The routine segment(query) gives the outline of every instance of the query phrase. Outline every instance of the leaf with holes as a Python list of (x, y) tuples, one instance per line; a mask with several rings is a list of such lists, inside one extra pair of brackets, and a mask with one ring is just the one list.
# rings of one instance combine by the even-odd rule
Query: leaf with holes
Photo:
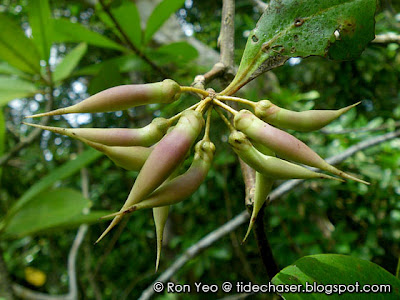
[(353, 59), (360, 55), (365, 47), (374, 37), (374, 16), (376, 8), (376, 0), (324, 0), (320, 1), (298, 0), (272, 0), (257, 23), (256, 28), (252, 30), (248, 39), (237, 74), (232, 82), (224, 92), (226, 94), (232, 94), (245, 84), (264, 72), (281, 65), (291, 57), (307, 57), (313, 55), (328, 57), (340, 60), (346, 60)]

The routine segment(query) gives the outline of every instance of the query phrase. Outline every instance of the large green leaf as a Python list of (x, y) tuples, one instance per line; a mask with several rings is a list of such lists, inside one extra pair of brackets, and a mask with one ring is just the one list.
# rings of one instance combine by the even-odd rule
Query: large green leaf
[(4, 61), (0, 61), (0, 74), (11, 75), (16, 75), (19, 77), (26, 79), (31, 80), (31, 75), (28, 74), (23, 72), (20, 70), (12, 66), (8, 63)]
[(9, 18), (4, 14), (0, 14), (0, 58), (6, 61), (11, 65), (25, 72), (32, 74), (40, 74), (40, 56), (35, 44), (30, 39), (26, 37), (20, 26), (16, 24), (13, 20)]
[(50, 50), (52, 42), (51, 38), (52, 36), (52, 31), (53, 27), (52, 23), (51, 12), (48, 0), (31, 0), (28, 5), (29, 23), (32, 30), (33, 41), (35, 42), (40, 53), (41, 58), (47, 62), (48, 62), (50, 55)]
[(58, 181), (68, 177), (73, 174), (79, 170), (83, 167), (91, 163), (100, 157), (103, 153), (93, 150), (94, 149), (89, 149), (79, 155), (73, 160), (66, 163), (60, 167), (54, 170), (35, 184), (23, 194), (23, 195), (11, 208), (8, 212), (5, 218), (0, 225), (0, 229), (2, 230), (10, 219), (21, 209), (28, 203), (37, 195), (45, 190), (49, 189), (52, 185)]
[(0, 107), (8, 103), (9, 101), (17, 98), (28, 97), (36, 93), (38, 89), (34, 84), (28, 81), (21, 79), (13, 77), (5, 76), (0, 76)]
[[(326, 289), (330, 289), (331, 295), (323, 293), (280, 293), (283, 298), (288, 300), (297, 299), (355, 299), (400, 299), (400, 280), (379, 266), (371, 262), (357, 258), (349, 256), (333, 254), (322, 254), (318, 255), (307, 256), (297, 260), (294, 264), (287, 267), (280, 271), (272, 280), (273, 285), (288, 284), (300, 284), (306, 289), (306, 283), (309, 285), (325, 285)], [(361, 294), (349, 293), (344, 293), (339, 296), (338, 290), (335, 294), (332, 286), (335, 285), (335, 289), (339, 289), (339, 285), (354, 285), (358, 282), (360, 290), (365, 285), (382, 284), (387, 285), (391, 285), (391, 293), (363, 293), (361, 298)], [(308, 287), (309, 291), (312, 289)]]
[(111, 12), (114, 17), (117, 21), (122, 31), (126, 34), (129, 39), (135, 46), (140, 47), (141, 43), (141, 38), (142, 34), (140, 22), (140, 16), (137, 8), (134, 2), (129, 0), (130, 1), (123, 1), (122, 4), (115, 8), (112, 8)]
[(59, 42), (84, 42), (88, 44), (100, 47), (113, 49), (123, 51), (127, 51), (124, 47), (100, 34), (96, 32), (90, 30), (82, 25), (78, 23), (73, 23), (66, 19), (53, 19), (54, 31), (54, 35), (53, 40)]
[(8, 223), (3, 232), (5, 236), (20, 237), (38, 232), (61, 224), (65, 224), (70, 219), (82, 214), (83, 209), (89, 207), (90, 201), (84, 198), (80, 192), (66, 188), (60, 188), (53, 190), (47, 190), (35, 196), (30, 202), (25, 204), (11, 219)]
[(178, 65), (185, 64), (190, 61), (198, 57), (198, 51), (191, 45), (186, 42), (176, 42), (170, 44), (164, 45), (160, 47), (156, 50), (154, 50), (149, 53), (152, 59), (160, 64), (164, 64), (168, 63), (172, 61), (173, 63)]
[(328, 56), (335, 59), (346, 60), (356, 58), (363, 50), (368, 42), (374, 38), (374, 16), (376, 8), (376, 0), (324, 0), (320, 1), (298, 0), (272, 0), (258, 22), (255, 29), (251, 31), (246, 45), (238, 71), (233, 81), (225, 92), (231, 94), (248, 82), (264, 72), (283, 64), (289, 57), (305, 57), (313, 55)]
[(68, 53), (61, 62), (57, 66), (54, 71), (53, 76), (53, 80), (56, 82), (61, 81), (69, 77), (87, 51), (87, 44), (83, 43), (81, 43)]
[(65, 229), (69, 228), (76, 227), (82, 224), (91, 224), (108, 221), (107, 219), (101, 219), (101, 217), (103, 217), (113, 212), (111, 211), (107, 211), (104, 210), (100, 211), (91, 211), (90, 213), (86, 214), (82, 213), (74, 217), (67, 220), (63, 223), (60, 223), (56, 226), (52, 226), (51, 230), (55, 229), (59, 230), (60, 229)]
[(164, 23), (170, 16), (170, 15), (176, 11), (184, 4), (185, 0), (164, 0), (157, 5), (151, 14), (147, 22), (144, 34), (144, 43), (149, 42), (154, 34)]
[(119, 71), (119, 67), (113, 60), (102, 65), (102, 67), (99, 71), (96, 76), (92, 78), (88, 90), (89, 94), (95, 94), (105, 89), (123, 84), (124, 80)]
[(104, 66), (111, 63), (115, 65), (121, 74), (122, 73), (133, 71), (142, 71), (148, 66), (138, 56), (134, 55), (125, 55), (117, 57), (107, 60), (105, 60), (99, 63), (90, 65), (79, 69), (73, 72), (73, 76), (93, 75), (97, 75)]

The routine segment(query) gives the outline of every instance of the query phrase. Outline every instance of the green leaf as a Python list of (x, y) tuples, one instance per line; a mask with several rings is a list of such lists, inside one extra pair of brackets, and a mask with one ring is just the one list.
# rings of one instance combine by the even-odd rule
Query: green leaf
[[(5, 146), (5, 145), (6, 126), (3, 111), (3, 110), (0, 106), (0, 158), (4, 152)], [(1, 166), (0, 169), (0, 179), (1, 181), (2, 170)]]
[(102, 210), (104, 211), (93, 211), (88, 214), (80, 214), (72, 218), (67, 220), (66, 222), (58, 224), (58, 225), (53, 227), (52, 229), (64, 229), (76, 227), (82, 224), (91, 224), (109, 221), (106, 219), (100, 219), (100, 218), (110, 214), (112, 213), (112, 211), (108, 211)]
[(47, 62), (48, 62), (50, 55), (50, 50), (52, 43), (51, 39), (53, 26), (52, 24), (51, 11), (48, 0), (30, 0), (28, 6), (29, 23), (32, 31), (33, 40), (37, 46), (40, 53), (41, 58)]
[(21, 28), (14, 21), (3, 14), (0, 14), (0, 58), (6, 61), (11, 65), (25, 72), (32, 74), (40, 74), (40, 56), (35, 44), (28, 38), (25, 35)]
[(82, 214), (83, 209), (90, 207), (90, 201), (82, 196), (81, 192), (71, 189), (63, 188), (52, 190), (47, 190), (37, 195), (28, 203), (14, 215), (7, 225), (3, 233), (7, 237), (14, 237), (18, 238), (29, 235), (60, 225), (67, 225), (69, 220), (73, 219)]
[(5, 76), (0, 76), (0, 107), (6, 104), (11, 100), (18, 98), (28, 97), (35, 94), (39, 89), (32, 83), (28, 81), (13, 77)]
[(186, 42), (176, 42), (170, 44), (161, 46), (156, 50), (151, 52), (151, 58), (159, 63), (168, 63), (172, 61), (177, 64), (185, 64), (190, 61), (198, 57), (198, 51), (192, 46)]
[(248, 82), (264, 72), (281, 65), (290, 57), (305, 57), (313, 55), (322, 56), (328, 56), (335, 59), (352, 59), (359, 56), (369, 41), (374, 38), (374, 16), (376, 8), (376, 0), (328, 0), (320, 1), (298, 0), (272, 0), (254, 28), (250, 33), (238, 71), (233, 81), (225, 92), (233, 93)]
[(50, 188), (54, 184), (58, 181), (68, 177), (73, 174), (79, 170), (83, 167), (91, 163), (103, 155), (99, 152), (92, 149), (89, 149), (76, 157), (75, 159), (68, 162), (64, 164), (60, 167), (54, 170), (35, 184), (23, 194), (21, 198), (14, 204), (8, 212), (5, 218), (0, 225), (0, 228), (3, 229), (5, 225), (11, 218), (14, 215), (28, 203), (37, 195), (45, 190)]
[(61, 81), (69, 77), (74, 69), (76, 68), (82, 58), (85, 54), (87, 50), (87, 44), (83, 43), (81, 43), (68, 53), (64, 58), (57, 66), (54, 71), (53, 76), (53, 80), (56, 82)]
[(103, 64), (102, 68), (100, 69), (98, 73), (91, 81), (88, 90), (89, 94), (95, 94), (105, 89), (116, 86), (121, 85), (124, 81), (119, 71), (118, 65), (115, 62), (111, 61), (110, 62)]
[(157, 32), (159, 29), (170, 16), (172, 14), (184, 5), (185, 0), (164, 0), (158, 4), (153, 11), (147, 21), (146, 28), (144, 34), (144, 44), (148, 43), (151, 39), (155, 32)]
[(127, 51), (124, 47), (113, 41), (96, 32), (90, 30), (82, 25), (78, 23), (73, 23), (66, 19), (53, 19), (54, 31), (54, 35), (53, 40), (59, 42), (84, 42), (90, 45), (122, 51)]
[(123, 73), (131, 71), (143, 71), (145, 67), (147, 67), (145, 63), (139, 58), (135, 55), (126, 55), (106, 60), (96, 64), (92, 64), (88, 66), (82, 68), (74, 72), (72, 76), (94, 75), (97, 75), (104, 66), (106, 64), (113, 63), (117, 66), (120, 73)]
[(123, 1), (121, 5), (115, 8), (112, 8), (111, 12), (113, 16), (114, 16), (123, 32), (126, 34), (129, 39), (135, 46), (140, 47), (141, 43), (141, 38), (142, 34), (140, 22), (140, 16), (137, 7), (134, 2), (129, 0), (130, 1)]
[[(273, 285), (284, 284), (300, 284), (306, 287), (306, 282), (312, 285), (313, 283), (327, 285), (336, 285), (340, 284), (353, 285), (358, 282), (361, 288), (365, 285), (380, 284), (391, 285), (392, 293), (366, 293), (362, 294), (362, 299), (400, 299), (400, 280), (379, 266), (371, 262), (357, 258), (349, 256), (333, 254), (321, 254), (317, 255), (307, 256), (298, 260), (292, 265), (285, 268), (278, 273), (272, 280)], [(337, 294), (327, 295), (324, 293), (279, 293), (286, 300), (299, 299), (355, 299), (355, 294), (351, 293)]]
[(0, 61), (0, 74), (11, 75), (17, 75), (22, 78), (26, 79), (31, 80), (31, 75), (28, 74), (23, 72), (20, 70), (12, 66), (8, 63), (3, 61)]

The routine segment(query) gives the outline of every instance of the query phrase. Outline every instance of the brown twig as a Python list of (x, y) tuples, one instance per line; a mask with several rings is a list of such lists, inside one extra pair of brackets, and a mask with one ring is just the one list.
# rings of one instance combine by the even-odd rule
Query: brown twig
[(400, 45), (400, 34), (392, 33), (390, 32), (388, 33), (376, 35), (374, 40), (371, 42), (376, 43), (381, 43), (385, 44), (390, 43), (399, 43)]
[(122, 36), (124, 38), (125, 42), (129, 48), (131, 50), (139, 57), (165, 78), (169, 78), (169, 75), (161, 68), (157, 65), (148, 57), (134, 45), (122, 28), (117, 20), (112, 13), (109, 8), (104, 2), (104, 0), (98, 0), (101, 5), (104, 11), (110, 18)]
[(220, 48), (220, 61), (213, 66), (211, 70), (202, 75), (197, 75), (191, 86), (203, 87), (214, 79), (219, 77), (223, 77), (229, 82), (233, 78), (234, 74), (234, 45), (235, 29), (234, 24), (235, 8), (235, 4), (234, 0), (224, 0), (223, 3), (221, 17), (221, 25), (220, 34), (218, 40), (218, 44)]

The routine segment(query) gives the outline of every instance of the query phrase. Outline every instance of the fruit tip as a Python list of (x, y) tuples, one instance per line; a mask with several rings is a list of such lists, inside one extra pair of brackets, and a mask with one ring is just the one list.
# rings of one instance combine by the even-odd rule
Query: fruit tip
[(354, 176), (348, 174), (343, 172), (344, 175), (342, 177), (356, 181), (360, 183), (362, 183), (366, 185), (370, 185), (370, 183)]
[(24, 119), (29, 118), (35, 118), (47, 116), (49, 115), (49, 112), (45, 112), (47, 113), (42, 113), (26, 116), (24, 116)]
[(100, 217), (99, 219), (107, 219), (109, 218), (118, 216), (118, 215), (122, 213), (119, 211), (114, 213), (106, 215)]
[(251, 231), (256, 220), (256, 216), (255, 218), (252, 214), (250, 221), (247, 231), (244, 238), (243, 239), (241, 243), (241, 245), (243, 245), (247, 239)]
[(106, 229), (96, 241), (95, 244), (99, 243), (106, 235), (107, 234), (110, 232), (113, 227), (119, 223), (122, 217), (116, 216), (109, 225)]

